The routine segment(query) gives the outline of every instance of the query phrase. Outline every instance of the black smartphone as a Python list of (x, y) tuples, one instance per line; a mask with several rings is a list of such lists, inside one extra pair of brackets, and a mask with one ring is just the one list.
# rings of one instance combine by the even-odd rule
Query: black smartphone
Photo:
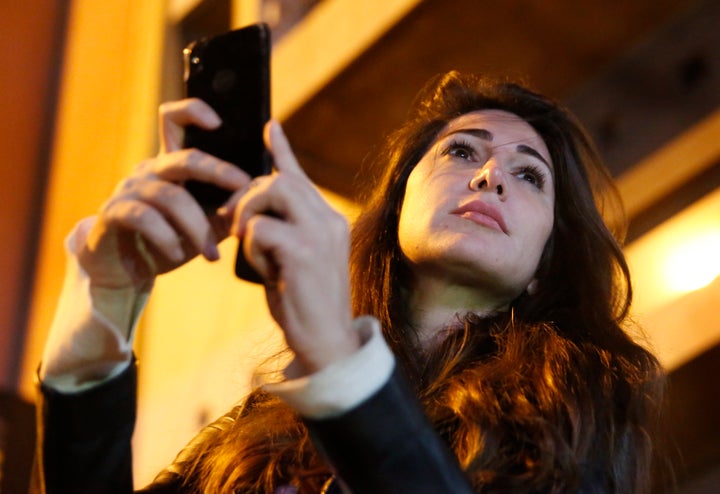
[[(200, 98), (209, 104), (223, 120), (220, 128), (209, 131), (191, 125), (185, 129), (184, 148), (196, 148), (236, 165), (253, 177), (270, 173), (272, 168), (272, 159), (263, 142), (263, 127), (270, 117), (270, 30), (266, 24), (258, 23), (219, 35), (194, 41), (184, 49), (185, 85), (186, 96)], [(185, 186), (202, 207), (207, 214), (211, 214), (229, 198), (231, 192), (201, 181), (188, 181)], [(235, 273), (238, 277), (255, 282), (261, 282), (261, 278), (247, 262), (240, 247), (236, 259)]]

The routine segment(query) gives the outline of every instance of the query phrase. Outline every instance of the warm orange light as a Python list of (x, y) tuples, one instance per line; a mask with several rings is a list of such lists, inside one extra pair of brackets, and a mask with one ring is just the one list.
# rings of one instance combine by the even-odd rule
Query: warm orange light
[(683, 239), (668, 255), (664, 271), (666, 281), (670, 289), (677, 292), (687, 292), (697, 290), (710, 284), (720, 273), (720, 231), (702, 232), (691, 238)]
[(720, 275), (720, 188), (706, 196), (638, 239), (625, 249), (634, 279), (634, 293), (633, 310), (635, 314), (650, 314), (687, 293), (698, 290), (709, 284)]

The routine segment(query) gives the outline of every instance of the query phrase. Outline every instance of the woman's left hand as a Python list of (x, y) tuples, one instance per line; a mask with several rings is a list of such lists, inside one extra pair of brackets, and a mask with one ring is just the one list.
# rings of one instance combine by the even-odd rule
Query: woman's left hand
[(349, 286), (349, 229), (347, 220), (327, 203), (300, 167), (278, 122), (269, 122), (265, 129), (265, 141), (273, 156), (276, 172), (271, 175), (256, 178), (247, 189), (237, 194), (231, 233), (238, 235), (247, 259), (264, 280), (270, 312), (284, 331), (286, 340), (305, 372), (312, 373), (355, 352), (360, 346), (359, 337), (351, 328), (351, 316)]

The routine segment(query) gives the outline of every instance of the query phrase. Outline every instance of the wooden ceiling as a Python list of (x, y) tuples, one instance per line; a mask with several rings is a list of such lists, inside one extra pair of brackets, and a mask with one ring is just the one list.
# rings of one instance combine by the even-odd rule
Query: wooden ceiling
[[(643, 0), (598, 2), (593, 0), (506, 0), (501, 2), (485, 0), (427, 0), (422, 2), (289, 117), (284, 124), (301, 162), (316, 183), (347, 197), (356, 198), (367, 185), (361, 163), (385, 135), (402, 121), (416, 93), (431, 76), (453, 69), (520, 79), (539, 91), (563, 101), (594, 119), (596, 135), (603, 139), (617, 130), (617, 112), (600, 115), (592, 111), (598, 93), (619, 77), (613, 67), (625, 60), (625, 66), (641, 56), (661, 63), (666, 55), (655, 50), (658, 36), (667, 44), (668, 34), (678, 22), (688, 24), (687, 17), (715, 2), (697, 2), (689, 0)], [(691, 52), (685, 68), (687, 78), (703, 76), (707, 68), (701, 52)], [(614, 162), (620, 162), (619, 172), (639, 156), (633, 148), (632, 158), (614, 155)], [(628, 100), (616, 97), (612, 104), (626, 109)], [(676, 128), (662, 135), (663, 140), (680, 131)], [(634, 53), (644, 45), (647, 53)], [(646, 101), (642, 104), (643, 115), (647, 115)], [(641, 87), (646, 92), (653, 92), (653, 87)], [(685, 52), (673, 54), (676, 58), (685, 56)]]

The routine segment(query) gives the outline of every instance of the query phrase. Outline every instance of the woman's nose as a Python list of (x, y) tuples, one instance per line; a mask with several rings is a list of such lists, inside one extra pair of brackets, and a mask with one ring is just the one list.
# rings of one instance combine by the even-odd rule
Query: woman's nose
[(497, 193), (502, 201), (507, 197), (507, 185), (505, 179), (505, 174), (501, 167), (489, 160), (472, 178), (469, 183), (469, 188), (474, 191), (479, 191), (483, 189)]

